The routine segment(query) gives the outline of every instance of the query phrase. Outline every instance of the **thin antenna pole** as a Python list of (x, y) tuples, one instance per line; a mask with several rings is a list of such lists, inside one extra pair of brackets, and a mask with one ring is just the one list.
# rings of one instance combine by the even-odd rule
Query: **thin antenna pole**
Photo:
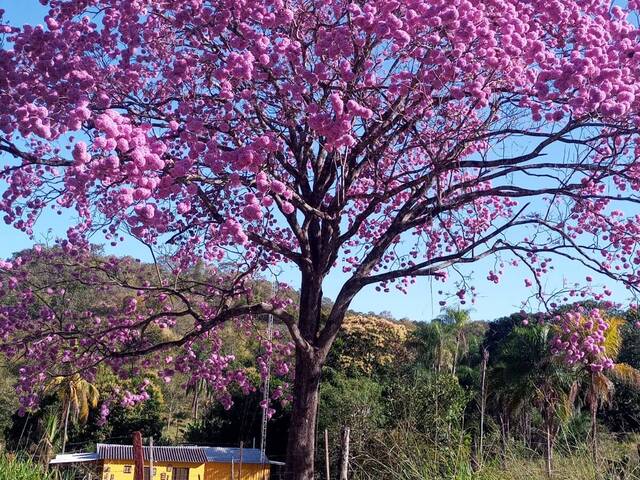
[[(261, 432), (260, 453), (261, 465), (264, 465), (265, 461), (266, 440), (267, 432), (267, 411), (269, 399), (270, 373), (271, 369), (271, 358), (269, 357), (267, 364), (267, 370), (263, 386), (263, 406)], [(268, 342), (272, 342), (273, 317), (270, 313), (268, 316), (267, 335)]]
[(153, 437), (152, 435), (149, 439), (149, 451), (150, 471), (149, 469), (150, 474), (149, 476), (150, 480), (154, 480), (154, 474), (153, 472), (154, 468), (153, 447)]

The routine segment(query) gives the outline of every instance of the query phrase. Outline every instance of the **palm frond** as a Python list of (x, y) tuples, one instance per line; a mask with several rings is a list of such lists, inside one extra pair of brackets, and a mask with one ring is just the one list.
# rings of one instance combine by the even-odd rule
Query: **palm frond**
[(614, 389), (613, 383), (603, 372), (592, 372), (587, 395), (587, 402), (591, 405), (597, 406), (609, 402)]
[(638, 388), (640, 388), (640, 370), (636, 369), (633, 367), (625, 363), (617, 363), (611, 370), (611, 375), (618, 380), (626, 385)]
[(622, 326), (624, 326), (625, 322), (621, 317), (608, 317), (609, 326), (605, 332), (605, 338), (604, 343), (605, 353), (608, 357), (613, 359), (617, 358), (620, 352), (622, 344)]

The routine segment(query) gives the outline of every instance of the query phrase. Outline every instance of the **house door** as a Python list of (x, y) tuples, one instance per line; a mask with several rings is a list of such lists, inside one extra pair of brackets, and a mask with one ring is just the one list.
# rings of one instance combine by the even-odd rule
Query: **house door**
[(172, 480), (189, 480), (189, 468), (175, 468), (174, 467), (173, 472)]

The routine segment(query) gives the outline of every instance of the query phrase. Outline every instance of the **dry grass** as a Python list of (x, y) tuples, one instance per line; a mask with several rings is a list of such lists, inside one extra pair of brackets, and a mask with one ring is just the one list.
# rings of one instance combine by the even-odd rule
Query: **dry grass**
[[(553, 479), (562, 480), (640, 480), (640, 464), (637, 448), (637, 439), (631, 439), (623, 443), (607, 439), (601, 445), (598, 463), (594, 462), (591, 452), (586, 449), (582, 449), (565, 455), (556, 455), (553, 460)], [(480, 480), (548, 480), (544, 459), (537, 455), (532, 455), (528, 458), (520, 452), (511, 451), (507, 453), (502, 461), (489, 465), (476, 475), (471, 477)]]

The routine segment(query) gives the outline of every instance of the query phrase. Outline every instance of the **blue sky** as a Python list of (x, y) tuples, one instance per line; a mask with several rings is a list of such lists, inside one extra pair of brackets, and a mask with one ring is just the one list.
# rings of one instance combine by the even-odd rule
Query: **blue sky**
[[(501, 282), (497, 285), (486, 280), (487, 271), (493, 267), (494, 259), (488, 259), (463, 270), (467, 273), (473, 275), (478, 294), (476, 305), (466, 305), (472, 308), (472, 318), (486, 320), (509, 314), (520, 309), (521, 302), (532, 294), (532, 290), (525, 288), (524, 279), (530, 276), (526, 270), (507, 268)], [(443, 286), (441, 282), (419, 279), (406, 295), (394, 290), (389, 294), (377, 293), (372, 287), (361, 292), (353, 302), (352, 308), (364, 312), (373, 311), (377, 312), (389, 311), (397, 318), (407, 317), (414, 320), (428, 320), (439, 313), (438, 302), (441, 298), (436, 294)], [(12, 24), (41, 23), (47, 9), (36, 0), (0, 0), (0, 8), (7, 10), (6, 17)], [(589, 274), (585, 269), (565, 261), (554, 261), (555, 270), (544, 278), (548, 290), (558, 289), (567, 284), (584, 281), (585, 276)], [(61, 236), (72, 222), (72, 216), (44, 215), (36, 226), (35, 242), (39, 242)], [(0, 222), (0, 257), (8, 257), (14, 252), (31, 246), (34, 240)], [(129, 240), (114, 250), (108, 250), (112, 253), (135, 256), (148, 261), (150, 257), (147, 248), (134, 240)], [(325, 295), (334, 298), (346, 277), (337, 272), (328, 278), (325, 287)], [(612, 299), (624, 303), (628, 296), (622, 286), (608, 285), (614, 293)], [(298, 281), (295, 271), (285, 271), (282, 278), (296, 286)], [(605, 283), (602, 278), (594, 275), (596, 285)], [(0, 156), (0, 167), (10, 160)], [(445, 290), (452, 290), (454, 285), (444, 285)], [(0, 183), (0, 191), (4, 187)]]

